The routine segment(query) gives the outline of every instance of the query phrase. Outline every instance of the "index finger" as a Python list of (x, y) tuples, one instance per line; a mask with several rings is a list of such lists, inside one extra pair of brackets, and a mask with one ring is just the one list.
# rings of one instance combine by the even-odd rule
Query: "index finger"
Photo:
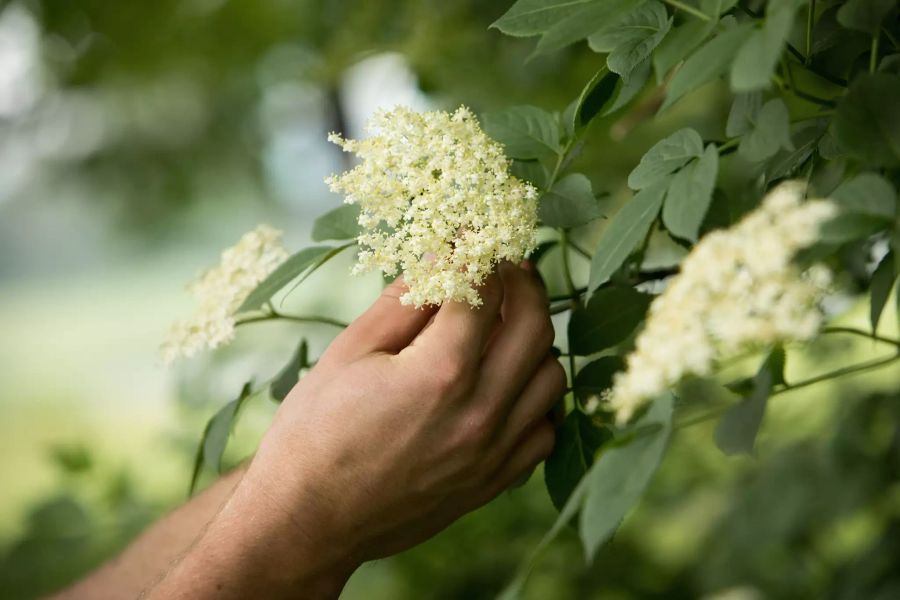
[(443, 303), (434, 316), (430, 325), (420, 334), (411, 347), (433, 352), (436, 357), (450, 354), (450, 358), (467, 359), (465, 358), (479, 359), (498, 320), (503, 297), (503, 284), (497, 273), (491, 273), (478, 290), (482, 303), (479, 307), (474, 307), (465, 302), (450, 301)]

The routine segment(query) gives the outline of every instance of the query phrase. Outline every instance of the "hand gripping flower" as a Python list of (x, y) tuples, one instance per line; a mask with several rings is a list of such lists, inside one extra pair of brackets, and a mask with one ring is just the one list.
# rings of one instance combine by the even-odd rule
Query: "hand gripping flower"
[(793, 263), (795, 253), (815, 241), (820, 225), (834, 216), (835, 210), (830, 202), (818, 200), (803, 202), (804, 186), (798, 182), (789, 182), (778, 187), (763, 200), (762, 206), (728, 230), (713, 232), (703, 238), (683, 262), (680, 273), (651, 305), (646, 325), (636, 340), (636, 349), (626, 358), (627, 370), (617, 375), (607, 400), (619, 423), (624, 423), (647, 402), (686, 375), (709, 375), (716, 361), (734, 356), (743, 351), (790, 340), (808, 340), (818, 332), (822, 319), (819, 303), (829, 283), (829, 274), (825, 267), (817, 265), (803, 272)]
[(376, 114), (367, 125), (371, 136), (362, 140), (346, 140), (334, 133), (328, 139), (360, 158), (361, 163), (348, 172), (326, 179), (332, 191), (345, 194), (345, 202), (360, 205), (359, 259), (355, 273), (378, 269), (391, 277), (402, 272), (409, 289), (400, 302), (418, 306), (450, 300), (481, 304), (476, 288), (500, 260), (520, 261), (535, 245), (537, 189), (509, 174), (509, 163), (500, 144), (490, 139), (480, 128), (472, 112), (463, 106), (452, 113), (438, 111), (419, 113), (402, 107)]

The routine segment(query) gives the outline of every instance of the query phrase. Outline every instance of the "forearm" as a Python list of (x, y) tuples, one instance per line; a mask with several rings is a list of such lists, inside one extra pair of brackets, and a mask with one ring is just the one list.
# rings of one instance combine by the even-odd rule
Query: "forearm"
[(241, 466), (221, 478), (189, 502), (162, 518), (147, 529), (119, 555), (74, 585), (58, 593), (55, 597), (59, 600), (81, 598), (102, 599), (134, 598), (161, 579), (174, 563), (197, 540), (238, 484), (245, 471), (245, 467)]
[(321, 600), (336, 599), (358, 563), (350, 558), (353, 553), (343, 546), (348, 541), (336, 539), (328, 533), (322, 508), (308, 503), (302, 510), (295, 506), (289, 515), (275, 499), (271, 486), (280, 484), (267, 465), (251, 470), (201, 537), (156, 586), (147, 595), (148, 600), (188, 598), (192, 600), (258, 597)]

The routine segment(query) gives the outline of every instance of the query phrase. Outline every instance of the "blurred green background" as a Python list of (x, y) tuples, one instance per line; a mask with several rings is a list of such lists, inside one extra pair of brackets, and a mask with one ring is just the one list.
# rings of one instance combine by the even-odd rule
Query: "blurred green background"
[[(246, 377), (273, 375), (289, 355), (301, 331), (267, 324), (243, 331), (235, 345), (168, 370), (158, 365), (157, 348), (170, 321), (190, 310), (183, 284), (217, 260), (218, 252), (261, 221), (283, 228), (292, 249), (306, 244), (314, 217), (337, 203), (321, 178), (344, 167), (345, 156), (324, 141), (330, 129), (357, 136), (372, 110), (400, 103), (420, 108), (468, 105), (478, 111), (524, 102), (560, 111), (603, 61), (582, 46), (526, 63), (533, 42), (504, 37), (487, 26), (508, 8), (508, 0), (167, 0), (136, 2), (29, 0), (0, 3), (0, 598), (29, 598), (60, 588), (117, 551), (146, 524), (185, 498), (193, 455), (205, 418), (237, 393)], [(585, 565), (574, 533), (563, 535), (540, 560), (527, 590), (529, 598), (900, 598), (900, 374), (890, 368), (799, 391), (773, 399), (755, 458), (726, 458), (714, 447), (710, 423), (680, 431), (647, 497), (592, 566)], [(344, 593), (347, 599), (493, 598), (555, 518), (538, 472), (528, 484), (464, 519), (420, 548), (361, 568)], [(640, 107), (596, 126), (580, 162), (597, 187), (621, 198), (624, 176), (662, 132), (687, 124), (716, 137), (728, 108), (713, 85), (659, 121)], [(380, 279), (348, 277), (349, 256), (318, 272), (292, 302), (350, 320), (378, 293)], [(864, 339), (834, 337), (789, 356), (789, 375), (807, 374), (876, 356), (885, 350)], [(262, 400), (250, 406), (236, 433), (233, 461), (250, 452), (274, 408)], [(867, 305), (855, 297), (841, 297), (842, 323), (865, 328)], [(316, 328), (302, 330), (319, 352), (333, 332)], [(896, 315), (885, 314), (882, 333), (897, 336)]]

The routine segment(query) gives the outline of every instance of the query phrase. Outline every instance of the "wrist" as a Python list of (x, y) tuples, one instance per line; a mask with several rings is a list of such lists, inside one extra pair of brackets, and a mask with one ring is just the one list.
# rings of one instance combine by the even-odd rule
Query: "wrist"
[(258, 573), (253, 585), (262, 580), (272, 591), (283, 590), (287, 596), (315, 599), (337, 598), (350, 576), (360, 564), (348, 540), (331, 526), (333, 515), (316, 499), (313, 485), (305, 486), (302, 482), (305, 477), (299, 477), (289, 483), (283, 479), (284, 467), (276, 470), (259, 461), (255, 461), (216, 520), (228, 533), (228, 543), (243, 545), (245, 554), (244, 559)]

